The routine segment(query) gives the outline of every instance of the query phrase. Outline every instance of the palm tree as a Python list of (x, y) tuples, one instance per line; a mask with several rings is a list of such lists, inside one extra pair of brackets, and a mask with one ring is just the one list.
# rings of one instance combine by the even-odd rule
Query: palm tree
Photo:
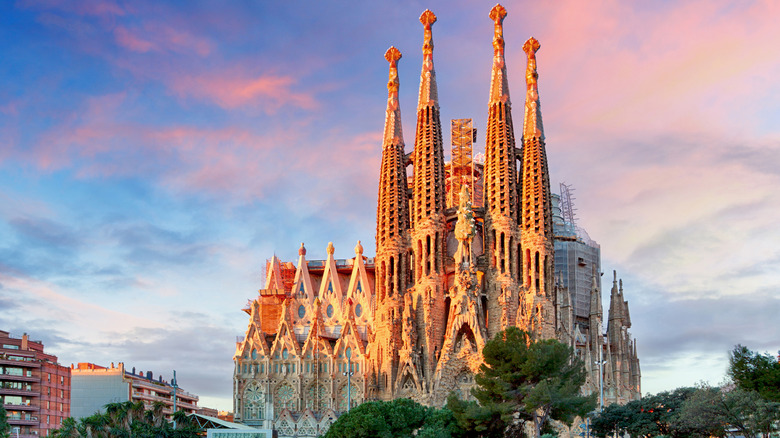
[(62, 422), (59, 429), (54, 430), (50, 436), (57, 438), (79, 438), (82, 436), (79, 431), (78, 424), (74, 418), (70, 417), (66, 417)]

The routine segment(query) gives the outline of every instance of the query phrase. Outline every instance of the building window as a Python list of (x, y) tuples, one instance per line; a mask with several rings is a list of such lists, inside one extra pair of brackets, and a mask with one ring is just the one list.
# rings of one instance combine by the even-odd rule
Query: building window
[(286, 360), (288, 357), (289, 353), (287, 348), (285, 348), (282, 352), (282, 358)]
[(257, 356), (257, 350), (253, 348), (251, 352), (251, 358), (254, 360), (256, 360)]

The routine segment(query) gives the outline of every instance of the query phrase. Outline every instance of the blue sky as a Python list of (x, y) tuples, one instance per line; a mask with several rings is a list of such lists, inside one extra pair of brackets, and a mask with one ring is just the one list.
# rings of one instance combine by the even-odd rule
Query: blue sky
[[(324, 258), (327, 242), (334, 241), (337, 257), (348, 258), (358, 238), (372, 255), (381, 139), (386, 97), (387, 64), (382, 55), (391, 44), (402, 50), (400, 97), (407, 147), (411, 151), (422, 42), (421, 12), (428, 7), (439, 16), (433, 30), (442, 120), (471, 117), (479, 131), (477, 149), (483, 148), (492, 47), (491, 2), (200, 2), (32, 0), (0, 3), (0, 328), (39, 339), (65, 364), (120, 362), (169, 377), (175, 368), (182, 387), (201, 396), (201, 404), (231, 410), (231, 372), (235, 337), (244, 332), (248, 320), (241, 309), (262, 285), (263, 264), (272, 254), (293, 262), (300, 242), (306, 242), (310, 259)], [(642, 365), (644, 392), (656, 392), (706, 380), (716, 384), (723, 380), (729, 348), (738, 343), (773, 353), (780, 349), (780, 235), (778, 229), (780, 170), (780, 31), (772, 20), (780, 14), (774, 2), (510, 2), (505, 23), (506, 54), (516, 122), (521, 116), (525, 59), (521, 46), (530, 35), (539, 39), (539, 83), (553, 190), (561, 181), (574, 185), (580, 223), (601, 246), (606, 279), (615, 268), (624, 281)]]

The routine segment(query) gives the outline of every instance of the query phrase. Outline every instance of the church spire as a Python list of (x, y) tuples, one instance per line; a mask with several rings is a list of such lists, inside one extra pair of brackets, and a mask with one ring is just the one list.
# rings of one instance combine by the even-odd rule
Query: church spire
[(543, 303), (556, 303), (556, 293), (553, 286), (554, 254), (551, 195), (547, 159), (541, 121), (537, 81), (536, 53), (540, 47), (539, 43), (535, 38), (531, 38), (522, 46), (528, 57), (526, 75), (527, 92), (526, 96), (524, 126), (522, 145), (521, 174), (519, 180), (519, 202), (521, 209), (519, 224), (524, 261), (524, 286), (528, 297), (535, 296)]
[(401, 122), (398, 90), (400, 82), (399, 81), (397, 63), (402, 57), (401, 52), (392, 45), (385, 53), (385, 58), (389, 63), (388, 96), (383, 141), (383, 148), (392, 145), (403, 145), (403, 135)]
[[(423, 59), (420, 83), (413, 157), (413, 179), (411, 225), (411, 242), (413, 254), (415, 303), (425, 302), (415, 307), (417, 320), (432, 321), (445, 314), (446, 275), (445, 270), (446, 244), (445, 235), (447, 228), (444, 215), (446, 200), (444, 169), (444, 158), (436, 78), (433, 61), (433, 49), (432, 26), (437, 17), (429, 9), (422, 13), (419, 21), (424, 25)], [(444, 323), (426, 326), (417, 325), (420, 352), (425, 362), (423, 373), (428, 386), (432, 388), (436, 362), (441, 351), (445, 330)]]
[(522, 183), (520, 200), (523, 210), (521, 221), (521, 231), (534, 236), (549, 243), (551, 257), (552, 253), (552, 214), (549, 175), (541, 117), (537, 84), (538, 76), (536, 69), (536, 53), (541, 46), (535, 38), (531, 38), (522, 46), (528, 57), (528, 65), (526, 73), (527, 87), (523, 138), (522, 165)]
[(389, 64), (388, 97), (383, 140), (378, 202), (376, 243), (378, 254), (390, 246), (399, 245), (401, 241), (405, 241), (405, 235), (409, 227), (407, 185), (406, 169), (404, 159), (404, 144), (398, 95), (399, 83), (397, 63), (402, 57), (401, 52), (396, 47), (390, 47), (384, 55)]
[(434, 46), (432, 36), (432, 26), (437, 20), (436, 14), (429, 10), (425, 10), (421, 16), (420, 20), (424, 27), (423, 60), (418, 102), (418, 111), (427, 106), (432, 106), (438, 108), (438, 94), (434, 68), (433, 63), (433, 50)]
[(499, 331), (514, 323), (517, 315), (519, 266), (519, 237), (517, 229), (518, 218), (516, 157), (514, 133), (509, 95), (507, 72), (504, 57), (503, 21), (507, 14), (506, 9), (498, 3), (490, 12), (489, 16), (494, 22), (493, 46), (494, 54), (492, 68), (488, 120), (486, 132), (484, 173), (484, 200), (485, 210), (486, 250), (489, 255), (489, 275), (491, 287), (488, 291), (488, 336), (492, 337)]
[(376, 308), (374, 315), (378, 318), (375, 327), (377, 338), (384, 341), (372, 344), (373, 371), (383, 397), (390, 397), (392, 384), (398, 365), (398, 357), (397, 352), (400, 347), (400, 318), (403, 301), (402, 294), (407, 290), (410, 265), (409, 260), (409, 224), (406, 164), (398, 94), (399, 82), (397, 64), (401, 57), (400, 51), (394, 47), (390, 47), (384, 55), (389, 64), (388, 97), (383, 140), (377, 212), (377, 221), (375, 271)]
[(420, 83), (414, 153), (414, 179), (412, 224), (415, 229), (419, 228), (423, 222), (432, 217), (442, 213), (445, 208), (444, 171), (444, 159), (436, 80), (433, 62), (433, 53), (432, 24), (437, 21), (435, 14), (428, 9), (421, 15), (420, 20), (424, 27), (423, 60)]
[(502, 5), (498, 4), (490, 11), (489, 17), (494, 21), (494, 33), (493, 44), (494, 52), (492, 73), (491, 78), (490, 97), (489, 104), (492, 105), (499, 102), (510, 104), (509, 90), (508, 85), (507, 73), (504, 56), (505, 42), (503, 36), (503, 21), (507, 14), (506, 10)]
[(536, 138), (543, 142), (544, 136), (538, 89), (538, 77), (535, 53), (540, 49), (540, 44), (535, 38), (531, 37), (524, 44), (523, 49), (526, 53), (528, 58), (526, 74), (526, 80), (527, 86), (524, 123), (523, 134), (525, 141)]

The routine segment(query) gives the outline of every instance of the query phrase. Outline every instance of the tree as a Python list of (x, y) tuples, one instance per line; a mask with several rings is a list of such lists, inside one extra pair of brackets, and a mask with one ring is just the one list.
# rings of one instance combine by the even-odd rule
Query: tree
[(105, 413), (98, 412), (89, 417), (82, 418), (78, 422), (72, 418), (64, 419), (60, 428), (54, 431), (51, 436), (58, 438), (89, 438), (93, 437), (120, 438), (194, 438), (199, 436), (202, 431), (199, 426), (181, 411), (174, 413), (177, 423), (176, 429), (163, 416), (163, 403), (155, 402), (151, 410), (146, 410), (143, 402), (126, 401), (118, 403), (110, 403), (105, 406)]
[(0, 402), (0, 438), (6, 438), (10, 437), (10, 425), (7, 419), (7, 412)]
[(483, 353), (484, 362), (475, 378), (476, 386), (472, 391), (480, 405), (453, 401), (451, 407), (460, 425), (470, 431), (486, 437), (498, 436), (496, 429), (502, 429), (505, 433), (518, 434), (516, 419), (533, 422), (535, 436), (539, 437), (548, 424), (548, 419), (555, 419), (570, 424), (575, 415), (583, 415), (595, 408), (595, 395), (585, 397), (580, 395), (580, 389), (585, 381), (585, 370), (581, 360), (576, 358), (571, 347), (556, 340), (535, 340), (527, 333), (515, 327), (511, 327), (499, 333), (484, 346)]
[(446, 409), (439, 409), (423, 406), (416, 402), (409, 399), (397, 399), (389, 402), (379, 401), (372, 401), (361, 404), (349, 412), (342, 415), (330, 427), (324, 438), (348, 438), (379, 437), (384, 438), (417, 436), (427, 438), (455, 438), (464, 436), (458, 427), (452, 412)]
[(745, 390), (751, 391), (757, 391), (760, 395), (768, 400), (776, 402), (780, 402), (780, 362), (767, 353), (761, 354), (751, 351), (746, 347), (738, 344), (730, 353), (728, 374), (736, 385)]
[(729, 389), (715, 388), (704, 386), (696, 391), (683, 405), (677, 420), (678, 427), (687, 429), (697, 436), (725, 436), (731, 431), (737, 431), (739, 435), (749, 438), (753, 438), (760, 435), (767, 436), (777, 429), (775, 425), (780, 418), (780, 404), (766, 400), (754, 391), (748, 391), (738, 388)]
[(612, 404), (603, 409), (600, 413), (593, 418), (590, 424), (592, 434), (598, 436), (622, 435), (627, 429), (631, 422), (634, 413), (624, 405)]
[(690, 431), (683, 431), (676, 422), (677, 415), (682, 408), (684, 402), (695, 392), (697, 388), (685, 387), (645, 397), (640, 400), (632, 401), (623, 406), (611, 405), (595, 416), (592, 422), (593, 434), (597, 436), (608, 436), (617, 433), (627, 432), (632, 436), (657, 436), (661, 435), (675, 437), (685, 437), (690, 436)]

